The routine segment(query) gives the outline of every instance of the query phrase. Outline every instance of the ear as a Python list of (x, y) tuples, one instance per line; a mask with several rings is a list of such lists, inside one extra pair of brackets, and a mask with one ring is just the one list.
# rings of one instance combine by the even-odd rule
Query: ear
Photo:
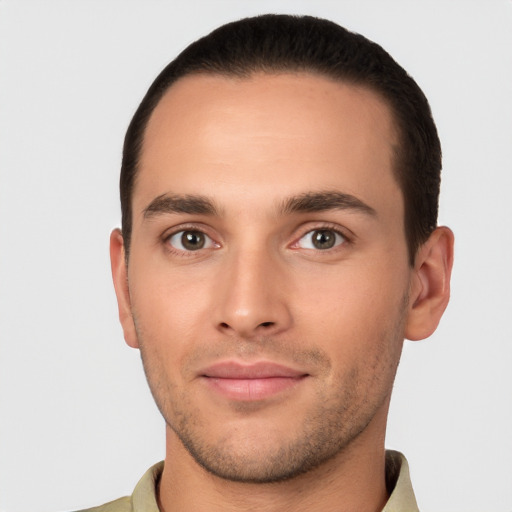
[(110, 249), (111, 267), (114, 286), (118, 304), (119, 318), (123, 329), (125, 341), (130, 347), (139, 348), (135, 327), (131, 310), (131, 304), (129, 290), (126, 257), (125, 259), (124, 241), (120, 229), (116, 229), (111, 233), (110, 240)]
[(418, 340), (426, 338), (434, 332), (449, 301), (450, 293), (450, 280), (453, 261), (453, 255), (454, 237), (452, 231), (446, 227), (438, 227), (420, 248), (416, 256), (409, 302), (409, 312), (405, 332), (405, 338), (412, 340)]

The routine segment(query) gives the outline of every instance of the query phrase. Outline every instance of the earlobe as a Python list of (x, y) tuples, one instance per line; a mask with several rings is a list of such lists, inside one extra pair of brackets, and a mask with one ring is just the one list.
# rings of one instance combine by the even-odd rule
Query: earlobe
[(434, 332), (449, 301), (450, 293), (450, 280), (453, 261), (453, 255), (454, 237), (452, 231), (446, 227), (438, 227), (419, 250), (416, 257), (413, 280), (411, 287), (409, 313), (405, 331), (405, 338), (412, 340), (418, 340), (426, 338)]
[(112, 231), (110, 238), (110, 252), (112, 276), (118, 304), (119, 317), (123, 330), (125, 341), (130, 347), (139, 348), (133, 317), (131, 311), (131, 307), (127, 273), (127, 264), (125, 256), (123, 236), (119, 228)]

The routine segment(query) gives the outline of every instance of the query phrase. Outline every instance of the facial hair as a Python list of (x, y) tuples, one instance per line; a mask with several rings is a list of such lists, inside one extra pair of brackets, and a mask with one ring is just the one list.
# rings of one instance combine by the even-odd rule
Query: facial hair
[[(328, 354), (318, 348), (299, 349), (300, 344), (269, 338), (262, 338), (258, 340), (228, 339), (216, 344), (205, 344), (189, 354), (184, 364), (184, 369), (200, 366), (200, 361), (220, 360), (224, 357), (253, 358), (260, 356), (270, 360), (283, 360), (312, 369), (318, 383), (315, 387), (315, 399), (311, 401), (308, 410), (293, 432), (272, 431), (262, 432), (244, 431), (243, 427), (227, 430), (213, 438), (209, 435), (210, 424), (186, 387), (179, 388), (165, 370), (165, 362), (151, 351), (151, 340), (145, 338), (144, 331), (136, 320), (137, 331), (143, 364), (147, 379), (156, 403), (168, 426), (197, 464), (213, 475), (226, 480), (248, 483), (272, 483), (288, 480), (310, 471), (342, 453), (367, 427), (377, 412), (389, 399), (403, 344), (407, 297), (404, 297), (394, 325), (390, 327), (373, 342), (379, 345), (362, 368), (357, 366), (343, 374), (332, 374), (332, 364)], [(265, 405), (250, 403), (235, 404), (239, 414), (248, 418)]]

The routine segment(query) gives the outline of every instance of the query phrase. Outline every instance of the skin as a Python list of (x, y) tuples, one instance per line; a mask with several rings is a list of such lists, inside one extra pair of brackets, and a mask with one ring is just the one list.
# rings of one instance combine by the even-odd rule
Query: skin
[[(158, 492), (162, 510), (295, 510), (380, 510), (388, 498), (384, 478), (384, 437), (390, 396), (404, 338), (421, 339), (433, 333), (448, 301), (453, 238), (448, 228), (438, 228), (419, 250), (414, 267), (409, 264), (404, 231), (403, 197), (393, 174), (393, 149), (398, 140), (388, 106), (372, 91), (306, 74), (256, 74), (246, 80), (207, 75), (185, 77), (171, 87), (155, 110), (146, 131), (139, 173), (133, 195), (133, 228), (129, 262), (125, 260), (122, 236), (117, 229), (111, 236), (112, 268), (125, 339), (130, 346), (140, 348), (149, 385), (167, 424), (166, 464)], [(211, 367), (227, 361), (241, 367), (273, 362), (293, 371), (294, 377), (270, 393), (267, 381), (231, 381), (209, 377)], [(315, 246), (313, 236), (334, 241), (333, 247)], [(185, 230), (197, 245), (184, 246), (182, 235)], [(323, 200), (331, 203), (327, 209), (317, 207)], [(319, 201), (304, 201), (320, 194)]]

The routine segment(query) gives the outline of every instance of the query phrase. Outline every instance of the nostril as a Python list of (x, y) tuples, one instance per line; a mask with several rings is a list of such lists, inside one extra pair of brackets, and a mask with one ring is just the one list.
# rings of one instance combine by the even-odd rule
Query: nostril
[(232, 324), (225, 322), (221, 322), (217, 325), (219, 329), (226, 333), (230, 332), (235, 333), (239, 333), (245, 336), (250, 336), (252, 331), (257, 332), (261, 330), (266, 330), (271, 328), (275, 326), (276, 322), (271, 321), (267, 321), (256, 324), (248, 325), (244, 325), (244, 323), (236, 323)]

